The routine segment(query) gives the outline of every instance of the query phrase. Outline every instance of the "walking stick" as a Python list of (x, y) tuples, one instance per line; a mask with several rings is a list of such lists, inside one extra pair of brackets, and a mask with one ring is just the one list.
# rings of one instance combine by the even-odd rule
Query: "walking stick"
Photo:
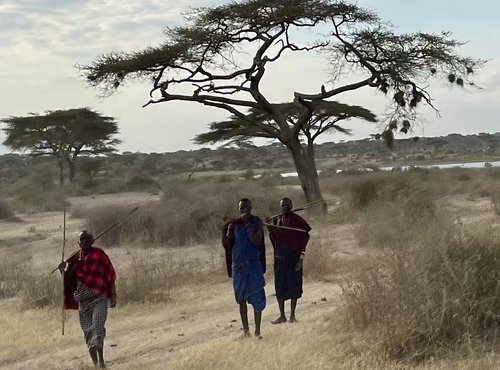
[[(61, 261), (64, 262), (65, 247), (66, 237), (66, 208), (64, 208), (63, 215), (63, 233), (62, 252)], [(64, 298), (64, 273), (62, 276), (62, 335), (64, 335), (65, 327), (65, 319)]]

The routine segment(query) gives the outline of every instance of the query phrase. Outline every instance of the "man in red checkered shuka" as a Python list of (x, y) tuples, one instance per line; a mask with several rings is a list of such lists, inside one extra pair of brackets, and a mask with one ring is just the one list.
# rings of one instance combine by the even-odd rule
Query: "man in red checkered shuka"
[(116, 275), (114, 268), (107, 254), (100, 248), (93, 246), (94, 237), (88, 230), (80, 232), (78, 241), (80, 249), (59, 265), (59, 269), (64, 275), (64, 309), (78, 309), (80, 323), (90, 355), (95, 366), (105, 367), (103, 351), (105, 332), (105, 323), (107, 318), (108, 306), (115, 307), (117, 300), (115, 285)]

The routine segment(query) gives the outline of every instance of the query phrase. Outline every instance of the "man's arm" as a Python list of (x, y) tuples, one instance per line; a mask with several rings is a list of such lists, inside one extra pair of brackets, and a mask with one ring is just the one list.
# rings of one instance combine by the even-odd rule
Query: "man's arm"
[(225, 252), (226, 267), (227, 271), (228, 277), (232, 277), (232, 251), (234, 240), (234, 234), (233, 230), (234, 226), (232, 221), (222, 226), (222, 244), (224, 248)]
[(114, 281), (110, 286), (110, 307), (115, 307), (117, 303), (117, 299), (116, 288)]

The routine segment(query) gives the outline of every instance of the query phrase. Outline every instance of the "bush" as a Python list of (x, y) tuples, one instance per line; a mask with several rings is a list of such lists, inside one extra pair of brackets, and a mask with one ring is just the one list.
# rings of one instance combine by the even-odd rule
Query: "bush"
[(500, 312), (500, 238), (489, 231), (476, 234), (446, 223), (446, 219), (420, 194), (405, 203), (388, 204), (377, 209), (371, 208), (363, 217), (358, 238), (363, 245), (372, 247), (369, 256), (359, 263), (356, 273), (343, 284), (344, 309), (341, 314), (349, 330), (360, 329), (370, 338), (369, 342), (375, 343), (373, 350), (397, 360), (417, 361), (439, 356), (474, 345), (480, 345), (493, 336), (496, 329), (497, 312)]
[[(115, 245), (125, 242), (139, 242), (149, 245), (185, 245), (216, 240), (220, 239), (220, 228), (224, 216), (233, 217), (238, 216), (237, 203), (239, 199), (246, 197), (252, 200), (253, 212), (263, 218), (279, 212), (279, 204), (278, 200), (285, 196), (294, 198), (299, 205), (301, 200), (300, 190), (289, 188), (285, 191), (281, 189), (264, 187), (258, 182), (241, 180), (228, 183), (182, 183), (170, 180), (164, 187), (162, 201), (141, 206), (138, 212), (125, 221), (123, 225), (107, 233), (101, 241), (106, 245)], [(116, 222), (131, 210), (121, 206), (107, 206), (86, 210), (78, 210), (78, 214), (87, 218), (85, 227), (97, 233)]]
[(0, 219), (10, 219), (14, 217), (14, 213), (11, 208), (9, 204), (9, 203), (4, 200), (0, 200)]
[(59, 211), (69, 206), (63, 193), (58, 190), (53, 190), (42, 192), (34, 185), (27, 185), (19, 187), (15, 192), (17, 198), (12, 202), (15, 209), (19, 212), (27, 213)]

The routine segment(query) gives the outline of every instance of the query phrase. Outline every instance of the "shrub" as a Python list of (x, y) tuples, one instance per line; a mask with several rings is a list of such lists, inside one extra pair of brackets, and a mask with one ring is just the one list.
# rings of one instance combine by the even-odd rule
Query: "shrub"
[(27, 256), (18, 256), (12, 257), (7, 255), (7, 256), (0, 258), (0, 298), (10, 297), (14, 296), (20, 292), (22, 287), (23, 281), (25, 281), (25, 272), (27, 269), (27, 264), (24, 263)]
[(471, 345), (481, 345), (494, 334), (497, 316), (500, 309), (500, 239), (489, 231), (473, 234), (459, 227), (447, 224), (445, 217), (427, 202), (423, 202), (422, 194), (405, 203), (388, 204), (368, 210), (361, 223), (359, 237), (363, 245), (373, 247), (368, 257), (361, 261), (355, 274), (343, 284), (344, 309), (341, 314), (349, 330), (360, 329), (370, 338), (369, 342), (374, 343), (374, 350), (398, 360), (415, 361), (443, 355), (448, 351), (460, 350)]
[(9, 203), (4, 200), (0, 200), (0, 219), (9, 219), (14, 217), (14, 213), (11, 208), (9, 204)]
[(12, 203), (14, 208), (19, 212), (28, 213), (58, 211), (62, 210), (69, 205), (63, 193), (58, 190), (53, 190), (42, 192), (34, 184), (19, 187), (16, 191), (16, 198)]
[[(144, 205), (120, 227), (109, 232), (101, 240), (106, 245), (115, 245), (125, 242), (139, 242), (150, 245), (183, 245), (218, 240), (220, 236), (220, 227), (224, 216), (233, 217), (237, 216), (238, 212), (236, 208), (238, 200), (244, 197), (250, 198), (252, 202), (254, 213), (263, 217), (279, 212), (278, 200), (285, 196), (295, 198), (296, 204), (301, 204), (300, 190), (291, 188), (281, 189), (264, 187), (259, 182), (237, 181), (222, 184), (206, 182), (180, 183), (171, 180), (164, 188), (162, 201)], [(86, 210), (79, 210), (78, 213), (87, 219), (85, 227), (96, 233), (115, 223), (128, 212), (130, 208), (119, 206), (107, 206)]]
[(500, 191), (494, 191), (491, 195), (492, 200), (495, 214), (500, 215)]

